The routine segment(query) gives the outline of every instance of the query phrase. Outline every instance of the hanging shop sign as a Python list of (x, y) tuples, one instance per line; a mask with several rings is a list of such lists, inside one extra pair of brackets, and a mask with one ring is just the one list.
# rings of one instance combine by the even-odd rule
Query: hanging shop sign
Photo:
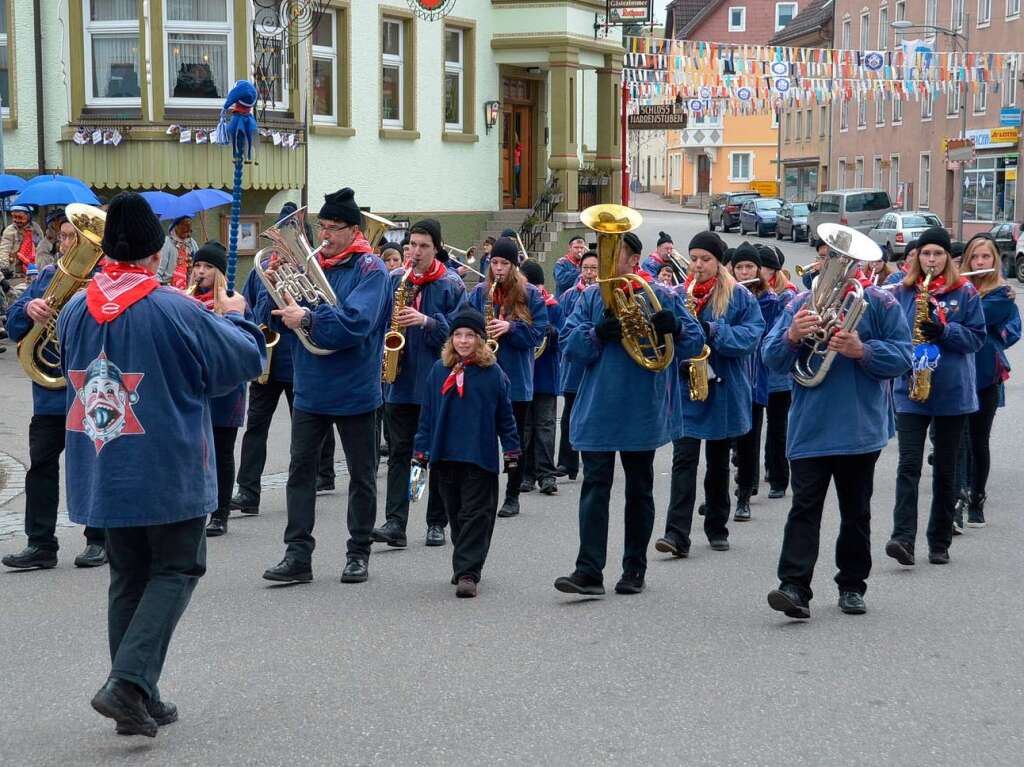
[(963, 138), (949, 139), (945, 141), (946, 146), (947, 162), (971, 162), (975, 156), (975, 143), (973, 138)]
[(455, 0), (408, 0), (408, 4), (416, 13), (421, 18), (431, 21), (447, 16), (455, 6)]
[(608, 23), (614, 25), (637, 24), (649, 23), (651, 19), (651, 0), (607, 0), (607, 15)]
[(674, 104), (665, 104), (661, 105), (641, 105), (637, 113), (629, 115), (628, 122), (628, 128), (634, 130), (683, 130), (687, 128), (688, 118), (687, 112), (683, 111), (680, 107)]

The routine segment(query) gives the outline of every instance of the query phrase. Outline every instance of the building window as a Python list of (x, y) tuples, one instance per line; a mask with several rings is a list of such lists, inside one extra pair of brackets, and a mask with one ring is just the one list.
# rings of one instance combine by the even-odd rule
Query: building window
[(253, 69), (253, 79), (261, 99), (275, 111), (286, 110), (288, 106), (288, 94), (287, 28), (279, 27), (275, 29), (261, 28), (255, 33), (253, 41), (254, 56)]
[(327, 9), (312, 34), (312, 101), (314, 122), (336, 123), (338, 114), (337, 107), (338, 53), (336, 11)]
[(980, 27), (989, 24), (991, 21), (992, 0), (978, 0), (977, 11), (977, 26)]
[(1010, 156), (980, 158), (965, 170), (963, 194), (964, 216), (965, 220), (983, 222), (1010, 222), (1014, 221), (1016, 181), (1018, 158), (1015, 154)]
[(875, 103), (876, 108), (875, 123), (876, 127), (884, 126), (885, 122), (885, 103), (881, 96), (883, 95), (877, 92), (875, 95), (876, 98)]
[(444, 99), (444, 113), (445, 129), (452, 131), (461, 131), (463, 127), (464, 94), (465, 88), (464, 59), (464, 31), (460, 29), (445, 27)]
[(931, 159), (929, 151), (920, 154), (919, 186), (917, 194), (919, 208), (926, 209), (930, 206)]
[(728, 32), (742, 32), (746, 31), (746, 7), (729, 7), (729, 17)]
[(843, 100), (841, 108), (840, 123), (840, 130), (844, 132), (848, 130), (849, 122), (849, 101)]
[(902, 98), (899, 97), (899, 94), (895, 94), (892, 105), (892, 121), (894, 125), (902, 123), (903, 117), (903, 103)]
[(220, 106), (232, 83), (233, 69), (231, 65), (233, 50), (232, 20), (229, 0), (168, 0), (164, 5), (164, 45), (166, 53), (167, 93), (169, 105)]
[[(896, 20), (905, 20), (906, 16), (906, 4), (905, 0), (898, 0), (895, 5), (895, 12)], [(898, 29), (894, 36), (894, 48), (898, 48), (903, 40), (903, 35)]]
[(1005, 66), (1002, 93), (1002, 107), (1016, 107), (1016, 102), (1017, 84), (1016, 72), (1014, 64), (1015, 57), (1011, 57)]
[(867, 102), (865, 94), (861, 94), (861, 97), (858, 102), (858, 129), (862, 129), (866, 128), (867, 120)]
[(670, 158), (669, 177), (669, 186), (672, 191), (680, 190), (681, 174), (681, 155), (677, 154), (673, 154)]
[(842, 46), (844, 50), (850, 50), (852, 47), (852, 21), (849, 19), (845, 19), (842, 28)]
[[(134, 0), (87, 0), (85, 7), (85, 79), (87, 91), (86, 100), (89, 105), (141, 105), (139, 73), (139, 36), (138, 3)], [(6, 40), (6, 7), (3, 13), (5, 44)], [(3, 103), (7, 104), (6, 89)]]
[(1011, 19), (1020, 16), (1021, 10), (1021, 0), (1006, 0), (1006, 18)]
[(794, 139), (796, 141), (800, 141), (803, 136), (803, 111), (797, 111), (795, 123), (796, 127)]
[(798, 5), (796, 2), (776, 2), (775, 19), (775, 31), (777, 32), (781, 30), (797, 15)]
[(870, 16), (865, 12), (860, 18), (860, 44), (861, 50), (866, 50), (870, 48), (870, 42), (869, 38), (870, 32)]
[(730, 153), (731, 175), (730, 181), (737, 182), (746, 182), (752, 179), (751, 173), (752, 157), (752, 153)]
[(949, 93), (947, 97), (947, 117), (953, 117), (957, 116), (960, 110), (961, 85), (959, 83), (955, 83), (955, 87)]
[(981, 83), (981, 87), (979, 89), (974, 95), (973, 112), (975, 115), (984, 114), (987, 110), (987, 90), (984, 83)]
[(936, 25), (938, 18), (938, 0), (926, 0), (925, 5), (925, 25)]
[(934, 98), (930, 92), (925, 95), (921, 101), (921, 120), (931, 120), (933, 116)]
[(962, 30), (964, 21), (964, 0), (952, 0), (951, 9), (951, 18), (950, 25), (951, 29), (958, 31)]
[(404, 50), (405, 24), (400, 20), (387, 19), (383, 21), (382, 48), (382, 123), (385, 127), (400, 128), (404, 127)]
[(882, 158), (877, 156), (873, 159), (873, 185), (875, 189), (884, 189), (882, 167)]
[(890, 194), (892, 199), (895, 200), (899, 189), (900, 175), (900, 155), (891, 155), (889, 172), (890, 180)]
[(787, 111), (785, 118), (783, 136), (784, 143), (790, 143), (792, 136), (792, 113)]
[(855, 159), (855, 167), (854, 188), (862, 188), (864, 185), (864, 160), (861, 156)]
[(813, 127), (813, 110), (807, 109), (806, 124), (805, 139), (809, 141), (811, 139)]
[(843, 158), (838, 160), (838, 188), (846, 188), (847, 162), (845, 158)]
[(9, 13), (8, 0), (0, 0), (0, 99), (2, 99), (2, 117), (10, 117), (11, 113), (10, 88), (10, 66), (8, 28), (9, 30)]
[(878, 47), (881, 50), (888, 50), (888, 45), (889, 23), (888, 8), (884, 6), (880, 8), (879, 14)]
[(827, 106), (820, 106), (819, 109), (819, 133), (818, 131), (819, 138), (823, 138), (825, 136), (827, 124)]

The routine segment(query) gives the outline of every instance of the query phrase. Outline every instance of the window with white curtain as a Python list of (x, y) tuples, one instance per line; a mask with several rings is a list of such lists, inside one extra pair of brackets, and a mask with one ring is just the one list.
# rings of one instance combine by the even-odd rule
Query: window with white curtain
[[(906, 0), (898, 0), (895, 5), (895, 20), (905, 20), (906, 16)], [(894, 36), (894, 48), (898, 48), (903, 40), (903, 34), (898, 30), (896, 30)]]
[(465, 66), (464, 57), (464, 31), (458, 28), (446, 27), (444, 31), (445, 47), (444, 84), (444, 117), (446, 130), (459, 131), (463, 130), (463, 123)]
[(164, 4), (164, 43), (166, 64), (168, 105), (220, 106), (233, 82), (231, 60), (233, 54), (231, 4), (228, 0), (167, 0)]
[(845, 188), (846, 184), (847, 168), (847, 161), (845, 158), (841, 158), (838, 162), (838, 188)]
[(751, 180), (751, 175), (752, 157), (751, 153), (740, 152), (730, 153), (730, 164), (731, 176), (730, 181), (737, 182)]
[(882, 158), (877, 156), (873, 159), (873, 184), (874, 188), (879, 189), (884, 188), (883, 179)]
[(879, 13), (878, 46), (879, 50), (888, 50), (889, 21), (889, 12), (887, 6), (881, 6)]
[(840, 126), (840, 131), (847, 131), (849, 126), (849, 101), (843, 100), (841, 105)]
[(867, 122), (867, 100), (863, 93), (858, 103), (858, 128), (861, 129), (866, 128)]
[(827, 106), (819, 106), (819, 137), (823, 138), (825, 136), (828, 119)]
[(890, 178), (889, 189), (891, 198), (895, 200), (899, 188), (900, 176), (900, 155), (897, 154), (890, 157)]
[(892, 104), (892, 120), (893, 124), (898, 124), (902, 123), (903, 117), (903, 102), (899, 95), (895, 93)]
[(876, 108), (875, 123), (877, 127), (884, 126), (885, 122), (885, 103), (880, 94), (876, 92), (875, 106)]
[(947, 117), (954, 117), (958, 115), (960, 110), (961, 92), (962, 86), (958, 83), (954, 83), (954, 88), (947, 94)]
[(313, 118), (315, 122), (333, 123), (337, 120), (336, 97), (337, 71), (336, 11), (327, 9), (312, 34), (312, 90)]
[(89, 105), (137, 105), (141, 103), (140, 91), (139, 26), (137, 0), (87, 0), (84, 4), (85, 64), (86, 100)]
[(925, 25), (936, 25), (938, 17), (938, 0), (925, 0)]
[(2, 113), (4, 117), (10, 116), (10, 99), (9, 82), (10, 76), (8, 51), (9, 51), (8, 35), (9, 21), (8, 15), (9, 11), (8, 0), (0, 0), (0, 99), (2, 99)]
[(862, 188), (864, 185), (864, 160), (861, 156), (855, 159), (854, 184), (854, 188)]
[(382, 26), (382, 124), (386, 127), (403, 128), (404, 52), (404, 23), (399, 20), (385, 19)]
[(865, 50), (869, 49), (871, 44), (869, 39), (870, 33), (870, 16), (865, 12), (860, 18), (860, 42), (859, 42), (861, 50)]

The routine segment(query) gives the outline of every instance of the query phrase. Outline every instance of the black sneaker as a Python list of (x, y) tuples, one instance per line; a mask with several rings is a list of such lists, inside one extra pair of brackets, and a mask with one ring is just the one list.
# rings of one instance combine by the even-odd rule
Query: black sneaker
[(238, 492), (231, 500), (228, 507), (248, 515), (259, 515), (259, 509), (260, 499), (245, 492)]
[(520, 513), (519, 502), (518, 498), (506, 498), (502, 506), (499, 510), (497, 514), (498, 517), (507, 518), (516, 516)]
[(400, 523), (395, 519), (389, 519), (379, 528), (372, 529), (371, 540), (378, 543), (383, 543), (395, 548), (405, 548), (407, 545), (407, 538), (405, 530), (403, 530)]
[(547, 477), (539, 482), (539, 489), (540, 493), (550, 496), (559, 494), (558, 493), (557, 483), (554, 477)]
[(15, 554), (7, 555), (0, 561), (4, 566), (16, 569), (49, 569), (57, 566), (57, 555), (55, 551), (47, 550), (34, 546), (26, 546), (23, 550)]
[(967, 527), (976, 528), (985, 528), (987, 525), (984, 515), (984, 507), (987, 497), (984, 493), (979, 494), (972, 492), (967, 514)]
[(597, 596), (606, 594), (601, 579), (596, 579), (579, 572), (575, 571), (570, 575), (557, 578), (554, 583), (554, 587), (559, 591), (565, 593), (589, 596)]
[(915, 562), (913, 546), (893, 538), (888, 541), (885, 548), (885, 553), (890, 557), (897, 560), (898, 563), (905, 566), (914, 566)]
[(751, 510), (749, 500), (745, 499), (739, 499), (736, 508), (734, 515), (734, 522), (751, 521)]
[(769, 592), (767, 599), (769, 606), (774, 610), (784, 613), (787, 617), (804, 620), (809, 619), (810, 615), (809, 605), (796, 588), (789, 584), (783, 584), (778, 588)]
[(535, 484), (533, 480), (526, 480), (524, 479), (521, 483), (519, 487), (520, 493), (528, 493), (533, 491), (535, 487)]
[(866, 605), (862, 594), (854, 591), (841, 591), (838, 598), (838, 605), (841, 611), (846, 614), (862, 614), (866, 613)]
[(347, 561), (340, 580), (341, 583), (361, 583), (368, 580), (368, 564), (366, 560), (354, 557), (350, 557)]
[(622, 595), (637, 594), (641, 593), (644, 589), (645, 583), (643, 574), (639, 572), (624, 572), (615, 587), (615, 592)]
[(429, 547), (437, 547), (445, 545), (446, 539), (444, 528), (436, 525), (432, 525), (427, 528), (425, 541), (425, 545)]
[(296, 583), (306, 583), (311, 582), (313, 578), (310, 563), (300, 561), (292, 557), (286, 556), (279, 564), (266, 570), (263, 575), (264, 579), (277, 582)]
[(948, 564), (950, 563), (950, 557), (947, 549), (930, 549), (928, 558), (930, 563), (939, 565)]
[(87, 544), (83, 552), (74, 558), (74, 566), (81, 568), (89, 568), (101, 566), (107, 564), (108, 560), (104, 545), (98, 544)]
[(688, 558), (690, 547), (689, 543), (683, 543), (679, 541), (672, 534), (666, 534), (666, 536), (658, 539), (655, 543), (655, 549), (660, 552), (665, 553), (669, 553), (678, 558)]

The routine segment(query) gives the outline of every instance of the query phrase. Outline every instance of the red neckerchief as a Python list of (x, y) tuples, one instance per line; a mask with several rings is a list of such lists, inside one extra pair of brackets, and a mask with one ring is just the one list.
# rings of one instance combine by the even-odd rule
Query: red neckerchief
[(172, 286), (182, 290), (186, 289), (188, 285), (190, 262), (187, 246), (184, 241), (180, 241), (176, 246), (177, 254), (178, 255), (176, 265), (170, 281)]
[[(639, 267), (634, 274), (648, 284), (654, 283), (654, 277), (649, 272)], [(635, 292), (643, 291), (643, 285), (639, 282), (632, 280), (630, 283), (630, 288)]]
[(96, 322), (101, 324), (115, 319), (131, 306), (144, 298), (161, 285), (152, 273), (138, 265), (113, 262), (108, 264), (99, 272), (95, 274), (86, 289), (86, 303), (90, 314)]
[(197, 291), (192, 297), (204, 305), (207, 309), (212, 311), (214, 309), (215, 301), (215, 297), (212, 289), (201, 293)]
[[(872, 276), (867, 275), (862, 269), (858, 268), (851, 277), (858, 281), (863, 289), (875, 285), (873, 274)], [(843, 294), (844, 297), (855, 289), (851, 285), (846, 288)]]
[(562, 257), (575, 267), (579, 269), (582, 258), (576, 259), (569, 253)]
[(575, 286), (574, 285), (575, 289), (579, 292), (583, 292), (589, 285), (584, 282), (582, 277), (580, 277)]
[(493, 293), (493, 298), (492, 303), (493, 309), (496, 318), (501, 319), (504, 314), (505, 292), (500, 283), (495, 285)]
[(684, 284), (687, 294), (690, 294), (690, 287), (693, 285), (692, 295), (696, 302), (695, 309), (693, 313), (694, 318), (698, 318), (704, 307), (710, 299), (713, 289), (717, 283), (717, 275), (703, 282), (697, 283), (694, 286), (695, 275), (690, 275)]
[[(936, 308), (936, 316), (943, 325), (947, 325), (947, 320), (945, 308), (939, 304), (937, 297), (938, 296), (951, 292), (960, 288), (967, 282), (967, 278), (960, 277), (951, 285), (947, 285), (944, 275), (941, 275), (932, 279), (928, 286), (929, 299), (929, 303)], [(922, 275), (918, 280), (917, 288), (920, 290), (923, 284), (924, 278)]]
[(357, 254), (372, 253), (372, 248), (361, 232), (357, 231), (354, 240), (347, 248), (337, 255), (325, 258), (318, 253), (318, 259), (322, 269), (328, 270), (344, 264), (352, 255)]
[(545, 286), (541, 285), (542, 286), (537, 286), (544, 300), (546, 306), (554, 305), (558, 303), (556, 299), (548, 291)]
[(454, 387), (457, 388), (458, 396), (462, 398), (464, 391), (464, 371), (466, 366), (475, 364), (475, 360), (472, 356), (456, 363), (443, 383), (441, 389), (442, 396)]
[[(772, 279), (771, 286), (777, 293), (778, 291), (779, 279), (784, 277), (780, 271), (776, 271), (776, 272)], [(785, 285), (782, 289), (783, 291), (792, 290), (794, 293), (798, 292), (796, 287), (792, 282), (787, 280)]]
[(669, 262), (661, 257), (657, 252), (653, 252), (650, 256), (659, 266), (659, 268), (668, 265)]
[[(446, 274), (447, 270), (444, 264), (435, 259), (428, 271), (421, 275), (417, 275), (414, 270), (409, 272), (408, 281), (418, 288), (422, 286), (438, 280)], [(405, 269), (412, 269), (412, 262), (408, 261), (405, 265)]]
[(29, 265), (35, 262), (35, 245), (33, 241), (32, 232), (30, 228), (26, 227), (23, 231), (22, 241), (19, 247), (18, 258), (24, 266), (26, 270)]

